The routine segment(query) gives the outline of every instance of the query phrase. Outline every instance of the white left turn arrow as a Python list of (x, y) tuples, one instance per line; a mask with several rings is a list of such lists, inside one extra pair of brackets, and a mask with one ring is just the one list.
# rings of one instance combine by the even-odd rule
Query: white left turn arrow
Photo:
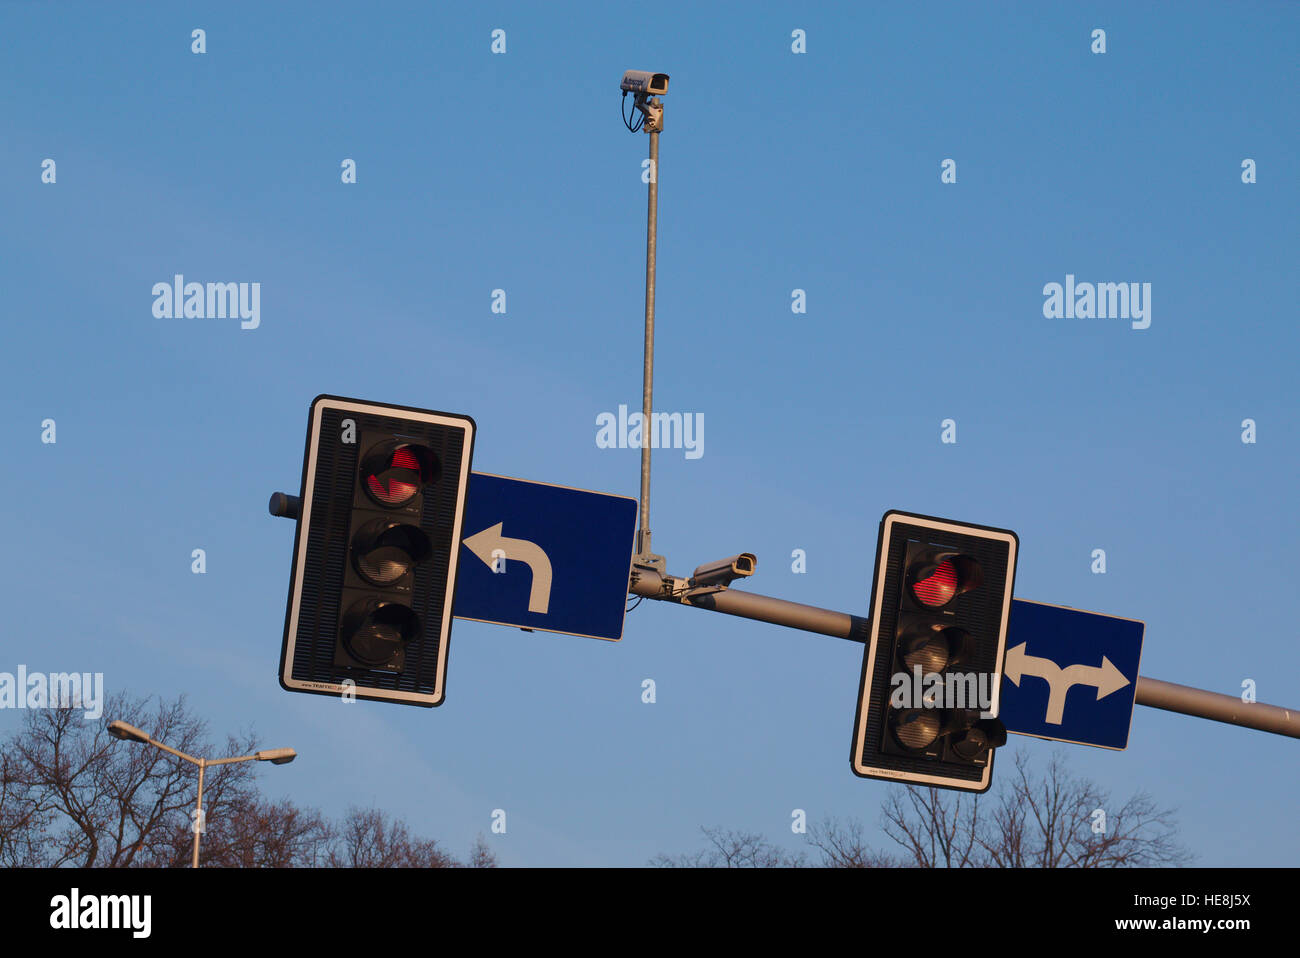
[(496, 557), (503, 554), (507, 561), (513, 560), (529, 565), (532, 575), (528, 612), (547, 614), (552, 582), (552, 567), (546, 552), (537, 544), (528, 540), (509, 538), (502, 535), (503, 522), (495, 525), (463, 540), (463, 544), (467, 547), (490, 568), (495, 568)]

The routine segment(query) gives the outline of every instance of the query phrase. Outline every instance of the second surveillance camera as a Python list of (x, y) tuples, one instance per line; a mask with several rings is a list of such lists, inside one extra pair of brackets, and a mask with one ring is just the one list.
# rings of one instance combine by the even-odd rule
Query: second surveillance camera
[(744, 553), (701, 566), (694, 571), (692, 583), (694, 587), (725, 586), (735, 579), (752, 575), (756, 567), (756, 556), (750, 553)]
[(627, 70), (624, 75), (621, 85), (623, 91), (653, 96), (667, 93), (669, 78), (668, 74), (634, 70)]

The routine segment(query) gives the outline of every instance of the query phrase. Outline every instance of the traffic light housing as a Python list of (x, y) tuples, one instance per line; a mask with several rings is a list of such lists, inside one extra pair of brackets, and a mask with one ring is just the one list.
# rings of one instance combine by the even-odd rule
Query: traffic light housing
[(1018, 546), (1015, 532), (892, 511), (882, 518), (878, 542), (869, 631), (864, 656), (851, 758), (853, 771), (860, 776), (981, 792), (990, 787), (994, 749), (1005, 742), (1006, 730), (996, 718)]
[(466, 416), (331, 396), (319, 396), (311, 404), (280, 669), (280, 685), (290, 691), (381, 700), (431, 707), (443, 703), (455, 581), (475, 432), (474, 420)]

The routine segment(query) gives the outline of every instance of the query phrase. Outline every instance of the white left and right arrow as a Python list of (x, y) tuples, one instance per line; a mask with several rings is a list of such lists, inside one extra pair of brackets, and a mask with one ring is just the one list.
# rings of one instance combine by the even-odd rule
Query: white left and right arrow
[(1050, 659), (1028, 655), (1026, 651), (1027, 642), (1023, 642), (1005, 652), (1004, 675), (1018, 687), (1023, 676), (1030, 675), (1046, 679), (1050, 690), (1046, 713), (1046, 723), (1061, 725), (1067, 692), (1073, 685), (1087, 685), (1096, 687), (1099, 700), (1131, 683), (1110, 660), (1103, 655), (1101, 667), (1076, 664), (1063, 668)]

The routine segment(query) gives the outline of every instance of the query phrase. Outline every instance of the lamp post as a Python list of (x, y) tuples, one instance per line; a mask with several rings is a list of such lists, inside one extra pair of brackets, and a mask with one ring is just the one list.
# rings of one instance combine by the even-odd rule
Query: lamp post
[(146, 743), (196, 765), (199, 770), (198, 789), (193, 828), (194, 836), (192, 867), (199, 868), (199, 851), (203, 812), (202, 806), (205, 769), (212, 766), (237, 763), (251, 760), (268, 761), (275, 765), (287, 764), (296, 758), (296, 750), (289, 748), (262, 750), (250, 755), (210, 759), (194, 757), (154, 739), (140, 729), (121, 721), (111, 721), (108, 726), (109, 734), (121, 740)]
[(653, 409), (653, 372), (657, 243), (659, 136), (663, 128), (663, 105), (659, 95), (668, 92), (669, 76), (663, 73), (631, 70), (625, 72), (621, 85), (624, 101), (629, 92), (634, 94), (634, 107), (642, 116), (634, 122), (624, 115), (624, 123), (631, 132), (645, 131), (649, 136), (645, 315), (643, 365), (642, 428), (639, 515), (634, 565), (666, 573), (666, 559), (652, 552), (649, 510), (651, 462), (650, 433)]

